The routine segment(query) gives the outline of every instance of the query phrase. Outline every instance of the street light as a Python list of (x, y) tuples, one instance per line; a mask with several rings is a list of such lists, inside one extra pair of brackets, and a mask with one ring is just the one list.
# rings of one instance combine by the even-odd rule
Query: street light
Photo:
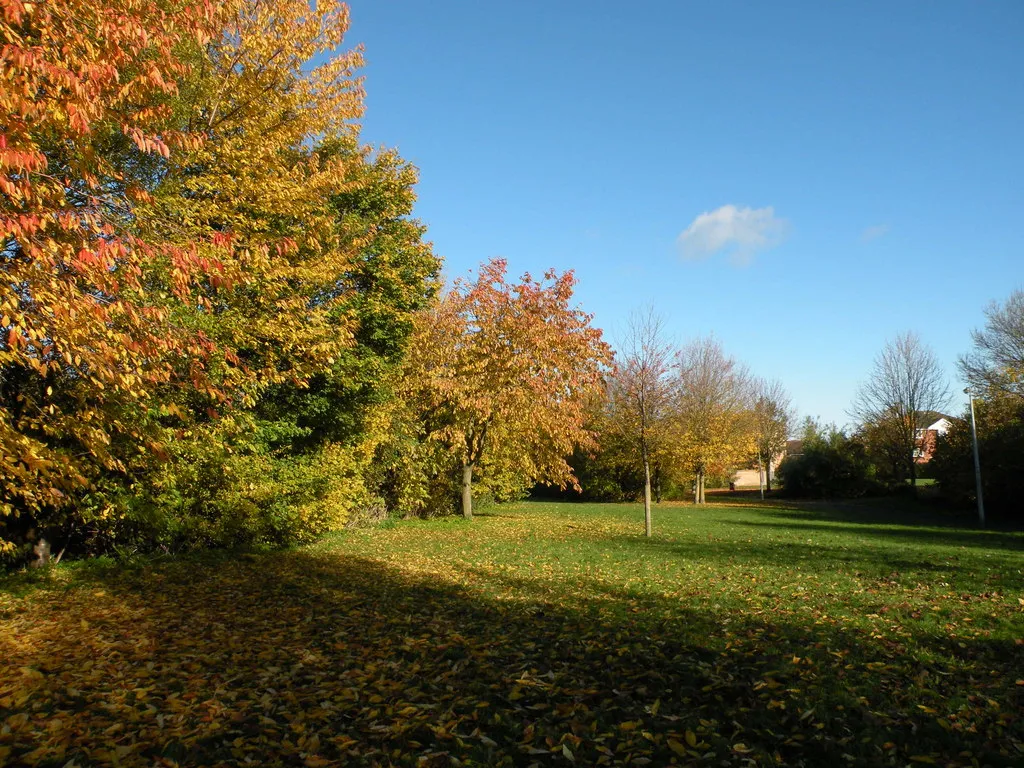
[(978, 513), (980, 525), (984, 528), (985, 522), (985, 518), (982, 487), (980, 464), (973, 396), (969, 388), (965, 388), (963, 393), (968, 394), (970, 403), (972, 440), (976, 485)]

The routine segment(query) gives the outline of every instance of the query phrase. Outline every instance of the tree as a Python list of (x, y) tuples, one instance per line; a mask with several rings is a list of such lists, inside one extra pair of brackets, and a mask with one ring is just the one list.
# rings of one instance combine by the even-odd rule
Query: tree
[(643, 472), (645, 533), (649, 538), (652, 534), (651, 490), (652, 460), (662, 459), (665, 446), (665, 430), (672, 393), (668, 376), (670, 369), (672, 350), (664, 338), (664, 325), (661, 318), (649, 309), (645, 312), (631, 314), (618, 365), (609, 383), (609, 406), (612, 425), (635, 445)]
[[(374, 410), (388, 398), (393, 369), (401, 363), (415, 312), (433, 295), (437, 260), (422, 240), (423, 228), (410, 219), (416, 172), (393, 152), (360, 146), (357, 121), (363, 110), (359, 51), (341, 50), (348, 24), (348, 8), (335, 0), (269, 0), (259, 3), (234, 1), (222, 9), (222, 29), (201, 51), (175, 102), (175, 118), (185, 128), (201, 130), (203, 143), (171, 153), (149, 198), (139, 206), (140, 231), (166, 231), (169, 239), (189, 241), (211, 231), (232, 244), (231, 252), (221, 260), (223, 279), (204, 285), (198, 302), (169, 306), (174, 323), (204, 335), (218, 363), (199, 370), (198, 385), (157, 393), (176, 407), (175, 436), (169, 447), (171, 466), (159, 468), (160, 507), (187, 521), (237, 517), (246, 523), (235, 539), (263, 530), (256, 540), (289, 541), (299, 529), (307, 537), (343, 522), (357, 496), (367, 496), (367, 471), (380, 436)], [(308, 523), (299, 519), (325, 499), (334, 497), (326, 513)]]
[(1024, 290), (1016, 289), (1002, 306), (994, 302), (985, 309), (986, 324), (984, 329), (972, 331), (972, 340), (975, 348), (972, 352), (961, 357), (958, 362), (961, 373), (978, 395), (993, 393), (1024, 399)]
[[(352, 470), (372, 404), (384, 397), (389, 372), (400, 364), (415, 313), (432, 297), (437, 263), (418, 223), (409, 220), (415, 171), (392, 152), (361, 146), (357, 129), (363, 101), (359, 50), (342, 51), (349, 11), (339, 0), (229, 0), (225, 2), (142, 0), (23, 2), (0, 0), (0, 110), (5, 115), (0, 160), (0, 555), (12, 520), (23, 526), (89, 524), (90, 530), (113, 527), (132, 508), (154, 518), (186, 508), (205, 519), (229, 509), (241, 519), (257, 508), (274, 518), (291, 497), (305, 505), (340, 467)], [(291, 491), (268, 479), (285, 476)], [(198, 526), (175, 526), (190, 535)]]
[(887, 344), (875, 360), (870, 378), (861, 386), (850, 413), (864, 425), (872, 425), (902, 458), (911, 485), (916, 484), (915, 451), (918, 447), (919, 435), (936, 413), (947, 406), (950, 396), (948, 383), (938, 360), (932, 351), (912, 331), (899, 335)]
[(593, 436), (585, 427), (585, 404), (601, 385), (612, 354), (588, 315), (570, 305), (575, 281), (572, 273), (547, 272), (541, 282), (527, 274), (517, 284), (506, 281), (506, 262), (497, 258), (481, 266), (475, 281), (458, 280), (433, 309), (422, 314), (414, 337), (406, 377), (424, 422), (435, 425), (429, 439), (442, 442), (456, 457), (461, 471), (461, 504), (464, 517), (471, 518), (474, 474), (488, 458), (491, 472), (508, 472), (526, 481), (577, 486), (574, 474), (566, 459), (577, 446), (594, 446)]
[(794, 419), (794, 415), (790, 397), (780, 381), (757, 380), (754, 384), (754, 403), (753, 410), (756, 450), (759, 466), (764, 474), (766, 489), (771, 492), (772, 468), (774, 459), (785, 451), (786, 445)]
[[(1020, 478), (1024, 472), (1024, 403), (1014, 395), (975, 400), (978, 445), (982, 470), (983, 494), (986, 513), (1017, 522), (1024, 520), (1020, 503)], [(976, 505), (977, 499), (970, 413), (966, 412), (961, 417), (952, 419), (951, 428), (937, 439), (929, 470), (936, 480), (945, 499), (955, 505), (967, 507)]]
[[(175, 118), (185, 130), (202, 133), (203, 141), (171, 154), (150, 196), (138, 205), (137, 227), (146, 238), (162, 235), (182, 244), (215, 234), (233, 245), (229, 255), (221, 259), (220, 279), (205, 284), (196, 304), (172, 306), (173, 320), (203, 333), (222, 359), (205, 376), (214, 387), (228, 389), (233, 401), (249, 407), (269, 388), (282, 383), (304, 384), (311, 377), (329, 372), (336, 359), (352, 345), (353, 319), (338, 310), (352, 294), (350, 274), (362, 248), (379, 234), (346, 224), (336, 205), (337, 198), (366, 188), (375, 181), (368, 169), (369, 150), (358, 146), (358, 119), (362, 114), (362, 85), (354, 71), (362, 62), (360, 50), (338, 53), (348, 27), (348, 8), (337, 0), (321, 0), (312, 6), (305, 0), (232, 1), (221, 10), (223, 26), (196, 62), (195, 72), (177, 96)], [(154, 288), (161, 288), (158, 278), (174, 278), (172, 273), (153, 276)], [(215, 398), (201, 409), (220, 405)]]
[(425, 309), (436, 295), (439, 260), (423, 237), (426, 228), (410, 217), (415, 197), (416, 170), (389, 151), (364, 164), (353, 162), (349, 172), (354, 180), (332, 199), (342, 251), (353, 254), (339, 280), (331, 282), (331, 295), (321, 299), (340, 326), (353, 329), (351, 343), (339, 350), (328, 370), (322, 371), (299, 386), (290, 380), (268, 389), (259, 400), (258, 413), (269, 421), (293, 425), (286, 442), (292, 450), (303, 451), (328, 441), (350, 444), (368, 437), (366, 424), (374, 418), (372, 412), (391, 398), (396, 373), (404, 359), (416, 312)]
[[(1018, 289), (1011, 294), (1004, 304), (992, 303), (985, 309), (986, 323), (984, 329), (972, 331), (973, 350), (959, 359), (959, 370), (973, 391), (975, 399), (978, 445), (982, 470), (983, 493), (986, 508), (999, 514), (1016, 512), (1019, 507), (1017, 488), (1024, 468), (1024, 290)], [(952, 502), (976, 502), (975, 478), (969, 412), (963, 418), (954, 420), (951, 429), (939, 438), (929, 468), (939, 483), (944, 496)]]
[(171, 321), (166, 309), (147, 300), (148, 278), (156, 268), (167, 272), (166, 290), (177, 300), (191, 302), (198, 282), (218, 281), (223, 244), (206, 233), (183, 245), (163, 237), (143, 238), (133, 231), (137, 204), (171, 152), (202, 141), (168, 119), (189, 67), (183, 58), (212, 38), (220, 19), (213, 3), (186, 0), (171, 7), (155, 0), (57, 0), (39, 3), (0, 0), (0, 113), (4, 114), (0, 146), (0, 411), (0, 518), (61, 508), (90, 484), (98, 468), (117, 470), (125, 465), (117, 449), (125, 441), (135, 450), (149, 451), (153, 435), (145, 429), (149, 392), (175, 378), (173, 358), (188, 355), (201, 365), (203, 341)]
[[(879, 480), (897, 486), (904, 484), (909, 477), (904, 446), (900, 435), (901, 423), (896, 419), (885, 419), (887, 420), (866, 422), (857, 426), (854, 437), (864, 446), (868, 458), (876, 468)], [(931, 423), (938, 419), (934, 418), (921, 418), (919, 423)]]
[(676, 354), (675, 381), (674, 451), (678, 460), (691, 468), (694, 478), (694, 500), (697, 505), (705, 503), (704, 485), (708, 472), (726, 470), (753, 452), (755, 444), (751, 418), (751, 395), (750, 376), (744, 367), (725, 355), (720, 343), (712, 337), (696, 339)]

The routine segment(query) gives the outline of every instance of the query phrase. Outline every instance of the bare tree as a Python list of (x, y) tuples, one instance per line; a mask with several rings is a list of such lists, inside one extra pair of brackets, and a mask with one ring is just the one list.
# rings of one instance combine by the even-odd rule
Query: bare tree
[(611, 383), (613, 397), (620, 405), (619, 427), (634, 436), (642, 464), (644, 476), (644, 499), (645, 535), (652, 536), (651, 479), (652, 457), (660, 447), (659, 440), (668, 408), (671, 391), (667, 381), (672, 353), (671, 344), (665, 339), (664, 320), (650, 308), (631, 314), (615, 374)]
[(712, 337), (695, 339), (676, 355), (675, 376), (676, 401), (674, 445), (680, 460), (691, 466), (694, 477), (694, 502), (702, 505), (705, 501), (704, 487), (707, 472), (728, 468), (745, 456), (749, 458), (753, 437), (751, 418), (751, 378), (745, 367), (726, 356), (719, 342)]
[(946, 407), (950, 398), (949, 385), (942, 367), (934, 353), (911, 331), (899, 335), (887, 344), (875, 360), (871, 376), (860, 388), (850, 413), (864, 425), (872, 425), (893, 442), (892, 448), (902, 456), (911, 484), (916, 485), (915, 451), (918, 446), (920, 432), (934, 413)]
[(975, 349), (970, 353), (961, 357), (958, 366), (962, 375), (976, 392), (1008, 395), (1024, 399), (1024, 290), (1016, 289), (1002, 306), (993, 301), (985, 310), (986, 324), (984, 329), (971, 331)]
[(789, 394), (778, 380), (767, 380), (759, 379), (754, 382), (754, 396), (753, 413), (756, 436), (756, 450), (759, 468), (763, 474), (765, 490), (771, 491), (773, 461), (784, 451), (795, 416)]

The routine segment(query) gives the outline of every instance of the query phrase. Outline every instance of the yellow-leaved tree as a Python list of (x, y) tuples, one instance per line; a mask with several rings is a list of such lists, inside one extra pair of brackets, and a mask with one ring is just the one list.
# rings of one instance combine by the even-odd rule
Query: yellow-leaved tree
[(670, 442), (675, 461), (691, 469), (694, 480), (694, 500), (697, 505), (705, 502), (704, 490), (707, 473), (723, 472), (748, 459), (755, 447), (756, 437), (752, 415), (752, 396), (751, 379), (745, 368), (725, 354), (719, 342), (710, 337), (695, 340), (678, 352), (675, 365), (675, 410), (672, 427), (673, 437)]
[[(362, 115), (363, 91), (354, 70), (362, 63), (358, 50), (336, 55), (348, 26), (348, 7), (332, 0), (311, 4), (303, 0), (234, 0), (220, 7), (223, 28), (193, 60), (193, 74), (178, 92), (174, 110), (182, 131), (202, 135), (202, 141), (171, 154), (150, 197), (138, 205), (137, 227), (144, 238), (159, 237), (187, 243), (214, 233), (233, 247), (195, 305), (174, 307), (174, 321), (192, 327), (226, 353), (215, 384), (232, 398), (251, 404), (262, 389), (282, 381), (300, 382), (326, 369), (351, 341), (350, 327), (332, 310), (345, 296), (344, 276), (372, 231), (358, 239), (341, 236), (331, 198), (359, 186), (370, 150), (359, 149), (356, 119)], [(173, 280), (173, 271), (159, 277)]]
[[(99, 530), (147, 491), (161, 461), (195, 466), (198, 453), (237, 453), (231, 441), (252, 435), (252, 411), (273, 387), (307, 388), (311, 381), (339, 375), (339, 359), (351, 349), (362, 318), (388, 317), (352, 300), (405, 280), (380, 273), (394, 267), (381, 251), (401, 251), (416, 263), (402, 314), (418, 308), (418, 287), (434, 267), (417, 225), (401, 223), (414, 173), (392, 154), (361, 146), (357, 128), (363, 102), (359, 51), (342, 52), (349, 10), (337, 0), (185, 0), (169, 5), (161, 0), (0, 2), (0, 107), (5, 117), (0, 152), (0, 489), (0, 549), (9, 549), (11, 522), (21, 517), (25, 527)], [(395, 204), (379, 202), (382, 188), (394, 189)], [(403, 333), (384, 340), (400, 348)], [(181, 493), (169, 482), (167, 498)]]
[[(205, 340), (218, 352), (217, 363), (193, 373), (192, 388), (162, 393), (179, 419), (164, 419), (175, 431), (170, 463), (155, 477), (159, 504), (195, 527), (209, 526), (211, 540), (276, 542), (309, 538), (344, 523), (354, 503), (362, 502), (364, 473), (374, 446), (352, 433), (370, 422), (347, 426), (338, 411), (357, 409), (345, 380), (360, 375), (363, 391), (371, 386), (362, 365), (400, 354), (403, 335), (390, 326), (368, 335), (367, 322), (402, 322), (406, 312), (418, 306), (420, 287), (436, 266), (428, 245), (420, 242), (421, 227), (400, 219), (410, 211), (415, 173), (394, 153), (361, 146), (357, 122), (363, 107), (359, 50), (340, 52), (348, 26), (348, 7), (337, 1), (237, 0), (222, 8), (223, 31), (202, 51), (174, 106), (183, 130), (201, 132), (203, 143), (172, 154), (139, 218), (140, 225), (186, 241), (203, 232), (215, 232), (232, 246), (218, 277), (194, 305), (175, 304), (172, 318)], [(352, 353), (356, 343), (381, 347), (378, 359)]]

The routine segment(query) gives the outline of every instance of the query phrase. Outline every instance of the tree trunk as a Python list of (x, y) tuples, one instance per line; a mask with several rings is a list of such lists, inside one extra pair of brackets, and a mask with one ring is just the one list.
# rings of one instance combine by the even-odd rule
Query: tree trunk
[(909, 463), (911, 487), (916, 490), (916, 472), (917, 466), (913, 454), (911, 454), (910, 463)]
[(36, 568), (48, 565), (51, 561), (51, 547), (48, 541), (44, 538), (40, 538), (32, 549), (35, 556), (34, 560), (30, 562), (30, 567)]
[(694, 503), (699, 505), (704, 504), (705, 500), (704, 495), (704, 471), (702, 469), (697, 471), (695, 480), (694, 497)]
[(758, 452), (759, 485), (761, 501), (763, 501), (765, 496), (765, 474), (764, 465), (762, 459), (762, 455)]
[(651, 488), (651, 482), (650, 465), (645, 451), (644, 462), (644, 476), (645, 478), (644, 489), (645, 537), (652, 537)]
[(771, 492), (772, 471), (772, 461), (770, 456), (766, 465), (765, 478), (765, 488), (766, 492)]
[(473, 515), (472, 504), (472, 479), (474, 467), (472, 463), (464, 463), (462, 474), (462, 512), (465, 519), (472, 519)]

